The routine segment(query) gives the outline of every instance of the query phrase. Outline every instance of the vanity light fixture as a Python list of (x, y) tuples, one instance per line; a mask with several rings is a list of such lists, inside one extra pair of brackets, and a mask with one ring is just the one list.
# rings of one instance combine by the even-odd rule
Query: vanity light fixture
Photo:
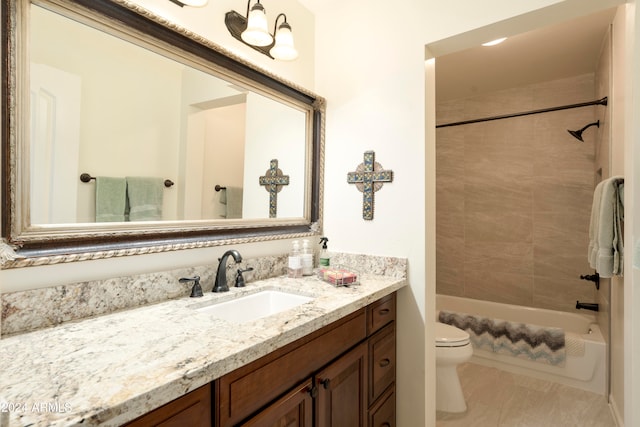
[[(235, 11), (227, 12), (225, 16), (225, 25), (233, 37), (246, 44), (258, 51), (274, 59), (285, 60), (293, 60), (298, 57), (298, 53), (295, 48), (291, 26), (288, 24), (286, 15), (283, 13), (278, 14), (275, 21), (273, 34), (269, 33), (265, 10), (259, 0), (256, 0), (255, 4), (251, 7), (251, 0), (248, 0), (247, 5), (246, 17)], [(277, 25), (282, 16), (283, 20)]]
[[(262, 47), (271, 45), (273, 42), (273, 37), (268, 31), (266, 12), (264, 8), (260, 3), (260, 0), (257, 0), (251, 9), (247, 13), (247, 21), (245, 30), (241, 34), (241, 39), (247, 44)], [(250, 0), (248, 0), (247, 9), (249, 10)]]
[[(275, 44), (270, 50), (271, 56), (277, 59), (284, 60), (295, 60), (298, 56), (298, 51), (295, 49), (293, 37), (290, 25), (287, 22), (286, 16), (284, 13), (280, 13), (276, 19), (274, 28), (275, 40)], [(281, 16), (285, 19), (278, 27), (278, 20)]]
[(207, 5), (208, 1), (209, 0), (168, 0), (175, 4), (181, 7), (185, 6), (200, 7)]

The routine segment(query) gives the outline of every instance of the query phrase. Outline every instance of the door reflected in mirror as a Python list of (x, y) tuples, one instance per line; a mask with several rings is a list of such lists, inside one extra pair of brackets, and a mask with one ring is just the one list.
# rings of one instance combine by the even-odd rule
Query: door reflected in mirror
[[(265, 219), (270, 217), (270, 192), (258, 182), (275, 158), (290, 182), (277, 193), (277, 218), (305, 218), (310, 176), (307, 172), (311, 118), (308, 110), (243, 87), (240, 83), (216, 77), (195, 65), (181, 62), (36, 5), (31, 5), (30, 26), (30, 136), (30, 225), (69, 224), (103, 222), (105, 212), (115, 214), (116, 222), (151, 220), (174, 221)], [(133, 215), (136, 209), (158, 212), (155, 216)], [(84, 172), (95, 178), (85, 183), (79, 179)], [(136, 185), (140, 176), (146, 178), (142, 187)], [(164, 180), (171, 180), (175, 185), (165, 187)]]

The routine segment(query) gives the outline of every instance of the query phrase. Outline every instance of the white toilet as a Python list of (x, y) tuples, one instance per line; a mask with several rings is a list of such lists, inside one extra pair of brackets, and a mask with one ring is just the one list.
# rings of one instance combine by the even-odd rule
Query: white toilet
[(467, 332), (451, 325), (435, 322), (436, 356), (436, 409), (440, 411), (456, 413), (463, 412), (467, 409), (456, 368), (458, 364), (468, 361), (474, 352)]

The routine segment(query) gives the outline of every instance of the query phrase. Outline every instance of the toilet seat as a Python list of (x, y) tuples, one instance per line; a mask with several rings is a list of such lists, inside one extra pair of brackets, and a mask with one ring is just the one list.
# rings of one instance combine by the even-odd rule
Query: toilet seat
[(438, 322), (435, 322), (435, 339), (436, 347), (460, 347), (469, 344), (470, 340), (469, 334), (465, 331), (450, 325)]

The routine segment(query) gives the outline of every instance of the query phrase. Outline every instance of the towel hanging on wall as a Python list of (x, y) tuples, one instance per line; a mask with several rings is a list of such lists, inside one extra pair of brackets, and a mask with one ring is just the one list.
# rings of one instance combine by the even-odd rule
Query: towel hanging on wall
[(242, 187), (234, 187), (226, 186), (221, 192), (219, 200), (221, 204), (225, 205), (225, 212), (220, 216), (228, 219), (233, 219), (242, 218), (243, 189)]
[(109, 177), (96, 177), (95, 199), (95, 222), (121, 222), (125, 221), (126, 188), (126, 180), (123, 178)]
[(614, 176), (600, 182), (595, 188), (590, 221), (588, 259), (590, 266), (596, 270), (601, 277), (609, 278), (615, 275), (623, 275), (624, 244), (623, 239), (624, 205), (624, 178), (620, 176)]
[(127, 185), (127, 198), (129, 206), (129, 221), (147, 221), (162, 220), (163, 194), (164, 183), (162, 178), (150, 177), (126, 177)]

